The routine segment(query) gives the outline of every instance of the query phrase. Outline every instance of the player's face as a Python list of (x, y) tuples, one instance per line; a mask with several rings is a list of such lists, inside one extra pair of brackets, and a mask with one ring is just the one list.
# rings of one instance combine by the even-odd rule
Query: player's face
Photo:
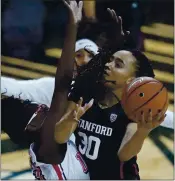
[(105, 87), (106, 86), (112, 89), (122, 88), (126, 83), (129, 79), (135, 77), (136, 64), (136, 60), (132, 53), (128, 51), (122, 50), (123, 51), (119, 51), (115, 53), (114, 53), (110, 60), (111, 61), (106, 64), (106, 72), (104, 76), (105, 78), (105, 80), (111, 81), (115, 81), (115, 84), (111, 83), (105, 83)]
[(78, 50), (80, 51), (75, 52), (75, 59), (78, 66), (82, 66), (86, 64), (90, 61), (92, 57), (88, 52), (83, 49)]

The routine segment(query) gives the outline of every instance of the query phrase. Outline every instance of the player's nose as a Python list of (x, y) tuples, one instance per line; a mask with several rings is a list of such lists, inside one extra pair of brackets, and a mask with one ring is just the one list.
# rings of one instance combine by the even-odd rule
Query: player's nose
[(112, 65), (111, 62), (109, 62), (105, 64), (105, 69), (110, 69), (111, 65)]

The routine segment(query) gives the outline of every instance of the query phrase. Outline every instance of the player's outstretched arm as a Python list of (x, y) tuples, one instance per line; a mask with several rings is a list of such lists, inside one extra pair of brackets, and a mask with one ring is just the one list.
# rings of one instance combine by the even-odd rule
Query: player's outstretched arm
[(79, 20), (80, 22), (82, 15), (82, 4), (81, 0), (78, 5), (75, 1), (70, 1), (70, 5), (65, 1), (63, 1), (69, 13), (69, 18), (66, 30), (66, 35), (64, 40), (64, 44), (60, 61), (58, 62), (56, 74), (55, 79), (55, 85), (51, 106), (46, 119), (43, 125), (41, 133), (41, 140), (40, 147), (38, 153), (39, 157), (43, 159), (41, 160), (46, 163), (58, 164), (60, 161), (59, 156), (58, 154), (59, 148), (54, 139), (54, 133), (55, 125), (61, 118), (65, 111), (67, 107), (67, 97), (70, 84), (72, 79), (74, 62), (75, 43), (76, 39), (77, 29), (77, 24)]
[(55, 80), (55, 78), (51, 77), (43, 77), (38, 79), (26, 80), (17, 80), (13, 78), (3, 77), (2, 75), (1, 80), (1, 94), (7, 97), (15, 96), (13, 97), (22, 100), (29, 100), (33, 102), (37, 102), (39, 104), (44, 104), (50, 107), (52, 95), (53, 95)]

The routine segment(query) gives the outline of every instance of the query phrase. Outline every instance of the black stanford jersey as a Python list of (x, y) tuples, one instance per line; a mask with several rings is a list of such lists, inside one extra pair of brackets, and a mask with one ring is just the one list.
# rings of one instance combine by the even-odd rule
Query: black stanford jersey
[(83, 156), (88, 166), (89, 171), (91, 179), (95, 180), (99, 179), (104, 180), (110, 180), (114, 179), (117, 180), (124, 179), (128, 179), (132, 180), (139, 179), (138, 168), (135, 157), (127, 162), (120, 162), (117, 155), (120, 145), (125, 134), (126, 128), (130, 121), (126, 116), (122, 108), (120, 103), (117, 104), (110, 108), (105, 109), (101, 109), (95, 102), (94, 105), (84, 114), (80, 120), (78, 127), (75, 132), (76, 138), (76, 144), (78, 149)]

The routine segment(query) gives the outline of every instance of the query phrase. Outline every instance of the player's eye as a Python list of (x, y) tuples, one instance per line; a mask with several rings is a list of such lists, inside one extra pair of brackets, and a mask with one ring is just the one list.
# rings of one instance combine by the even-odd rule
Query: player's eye
[(115, 62), (115, 66), (118, 68), (122, 68), (122, 63), (118, 62)]
[(124, 65), (123, 61), (121, 59), (117, 58), (115, 61), (115, 67), (120, 68), (122, 68)]
[(84, 56), (82, 55), (84, 54), (78, 53), (76, 54), (76, 58), (80, 58)]

